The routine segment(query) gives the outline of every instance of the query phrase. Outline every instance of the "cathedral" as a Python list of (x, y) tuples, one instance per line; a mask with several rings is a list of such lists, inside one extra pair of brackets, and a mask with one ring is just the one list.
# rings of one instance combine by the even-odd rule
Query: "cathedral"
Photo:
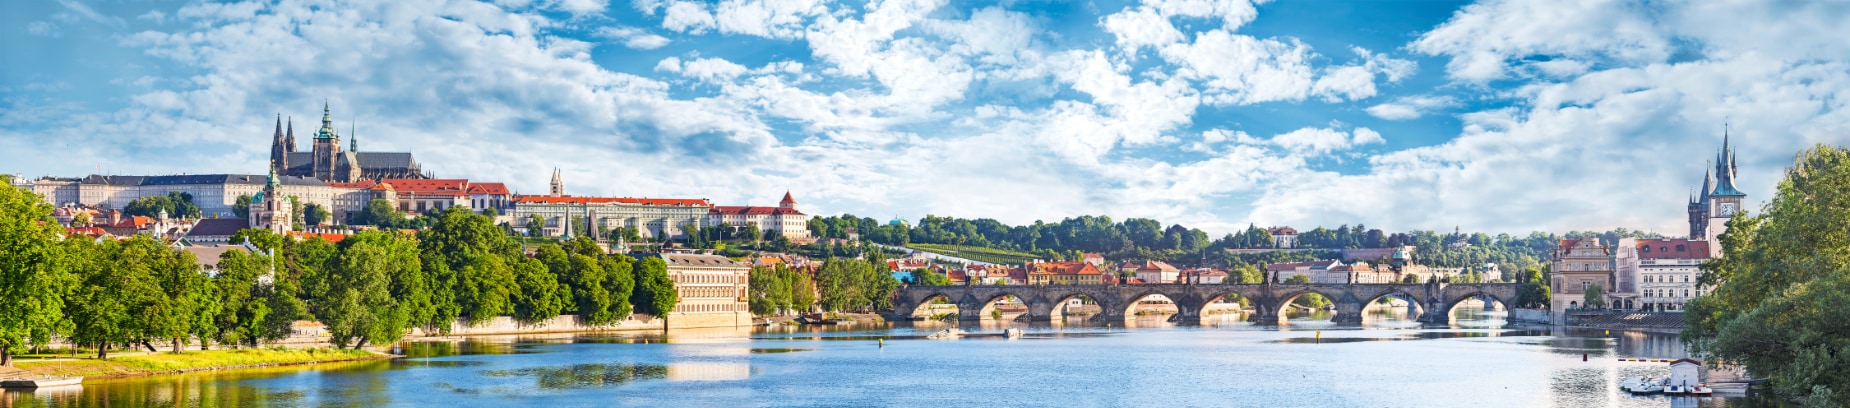
[(1701, 192), (1691, 197), (1688, 206), (1690, 230), (1689, 239), (1713, 241), (1726, 230), (1726, 224), (1737, 212), (1742, 211), (1742, 201), (1746, 195), (1735, 186), (1736, 170), (1735, 152), (1730, 147), (1728, 137), (1725, 132), (1724, 143), (1712, 169), (1706, 170)]
[(401, 179), (430, 179), (430, 175), (423, 173), (409, 152), (359, 152), (355, 135), (348, 135), (349, 145), (344, 152), (341, 147), (340, 135), (334, 130), (329, 108), (324, 104), (323, 126), (314, 134), (312, 150), (308, 152), (297, 152), (292, 119), (286, 128), (279, 114), (274, 135), (271, 155), (272, 171), (278, 175), (289, 176), (310, 177), (327, 182), (355, 183), (364, 180)]

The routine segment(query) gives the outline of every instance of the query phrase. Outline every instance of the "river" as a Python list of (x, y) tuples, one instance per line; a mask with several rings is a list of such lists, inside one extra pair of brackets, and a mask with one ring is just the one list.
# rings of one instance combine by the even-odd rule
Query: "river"
[(1442, 407), (1446, 406), (1563, 407), (1761, 406), (1759, 399), (1626, 396), (1616, 385), (1627, 376), (1669, 374), (1665, 364), (1621, 362), (1617, 358), (1677, 359), (1686, 353), (1674, 334), (1506, 328), (1498, 314), (1460, 308), (1457, 322), (1446, 328), (1423, 328), (1401, 316), (1371, 316), (1363, 327), (1337, 327), (1321, 315), (1296, 316), (1286, 326), (1258, 327), (1224, 318), (1201, 326), (1176, 327), (1155, 316), (1135, 322), (1134, 327), (987, 323), (963, 328), (976, 333), (996, 333), (1006, 326), (1026, 329), (1021, 339), (924, 340), (919, 337), (944, 327), (944, 322), (896, 323), (874, 327), (787, 327), (527, 338), (475, 338), (461, 341), (406, 343), (400, 360), (184, 374), (87, 382), (79, 389), (0, 394), (0, 407), (128, 406), (441, 406), (445, 407), (594, 406), (705, 407), (797, 406), (1269, 406)]

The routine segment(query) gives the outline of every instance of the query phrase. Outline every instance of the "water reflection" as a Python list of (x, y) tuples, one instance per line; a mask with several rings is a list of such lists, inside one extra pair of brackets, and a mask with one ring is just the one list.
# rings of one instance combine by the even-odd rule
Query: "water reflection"
[[(401, 345), (402, 353), (416, 357), (399, 360), (202, 373), (93, 382), (78, 391), (0, 394), (0, 406), (45, 407), (80, 406), (651, 406), (844, 405), (911, 406), (975, 405), (1034, 406), (1069, 400), (1109, 406), (1196, 405), (1239, 394), (1243, 405), (1310, 406), (1764, 406), (1756, 399), (1633, 397), (1615, 389), (1622, 377), (1668, 374), (1665, 364), (1619, 362), (1617, 358), (1676, 358), (1685, 352), (1674, 334), (1599, 331), (1506, 325), (1500, 312), (1458, 308), (1449, 326), (1422, 326), (1402, 310), (1366, 314), (1363, 326), (1331, 325), (1328, 311), (1297, 314), (1284, 326), (1253, 326), (1238, 314), (1209, 315), (1200, 326), (1174, 324), (1161, 315), (1147, 315), (1121, 323), (993, 321), (989, 322), (907, 322), (844, 326), (779, 326), (758, 329), (468, 338)], [(953, 326), (981, 335), (954, 341), (922, 340), (923, 335)], [(986, 387), (979, 393), (906, 391), (967, 389), (974, 379), (1005, 379), (1010, 386)], [(1164, 372), (1204, 373), (1234, 380), (1175, 381)], [(1027, 331), (1019, 340), (1006, 342), (995, 335), (1010, 327)]]
[(669, 375), (669, 366), (656, 364), (576, 364), (563, 367), (537, 367), (512, 370), (500, 370), (480, 371), (483, 375), (491, 377), (533, 377), (537, 387), (545, 389), (565, 389), (615, 386), (641, 380), (663, 379)]

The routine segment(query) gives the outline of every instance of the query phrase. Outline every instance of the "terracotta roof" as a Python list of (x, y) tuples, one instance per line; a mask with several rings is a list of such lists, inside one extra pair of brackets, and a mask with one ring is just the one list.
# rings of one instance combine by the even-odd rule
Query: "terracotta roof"
[(607, 203), (620, 203), (650, 206), (679, 206), (712, 207), (711, 203), (704, 199), (682, 199), (607, 197), (589, 197), (567, 196), (560, 197), (528, 195), (515, 197), (515, 202), (522, 204), (584, 204)]
[(300, 238), (306, 240), (316, 238), (321, 238), (331, 243), (337, 243), (342, 241), (347, 236), (341, 234), (321, 233), (303, 232), (289, 231), (288, 235)]
[(116, 228), (134, 228), (139, 229), (144, 228), (148, 225), (153, 223), (154, 219), (144, 216), (133, 216), (120, 220), (122, 221), (110, 226)]
[(805, 215), (797, 210), (778, 207), (748, 206), (715, 206), (710, 210), (710, 214), (732, 215)]
[(466, 191), (473, 195), (509, 195), (510, 193), (504, 183), (471, 183)]
[(780, 204), (784, 204), (786, 205), (796, 203), (792, 196), (788, 190), (780, 202)]
[(67, 228), (67, 232), (71, 234), (88, 236), (93, 237), (97, 237), (109, 235), (106, 231), (101, 228), (95, 227), (82, 227), (80, 228)]
[(1708, 241), (1681, 239), (1639, 239), (1637, 243), (1638, 254), (1641, 259), (1706, 259), (1711, 257)]
[(1097, 267), (1089, 263), (1077, 262), (1046, 262), (1032, 265), (1028, 273), (1038, 275), (1098, 275), (1103, 273)]
[(361, 180), (358, 182), (349, 183), (343, 182), (329, 182), (326, 184), (330, 187), (356, 189), (370, 189), (376, 186), (377, 183), (370, 180)]
[(1298, 231), (1290, 227), (1274, 227), (1267, 230), (1271, 235), (1297, 235)]
[(401, 194), (418, 195), (451, 196), (457, 196), (464, 195), (469, 181), (465, 179), (383, 179), (381, 183), (389, 184)]

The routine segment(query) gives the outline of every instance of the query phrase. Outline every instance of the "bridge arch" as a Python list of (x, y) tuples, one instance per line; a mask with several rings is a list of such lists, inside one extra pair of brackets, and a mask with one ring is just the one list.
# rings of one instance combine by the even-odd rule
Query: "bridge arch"
[[(1467, 285), (1454, 285), (1445, 298), (1439, 310), (1429, 311), (1434, 317), (1430, 319), (1435, 323), (1441, 323), (1450, 322), (1453, 311), (1461, 304), (1473, 299), (1488, 299), (1502, 305), (1507, 310), (1515, 299), (1510, 293), (1499, 293), (1495, 290), (1488, 290), (1484, 287)], [(1492, 308), (1487, 302), (1486, 308)]]
[[(1008, 299), (1014, 299), (1016, 303), (1024, 308), (1028, 306), (1028, 297), (1022, 296), (1011, 290), (1004, 290), (984, 294), (982, 298), (973, 293), (971, 298), (979, 302), (967, 305), (960, 305), (960, 315), (968, 320), (997, 319), (998, 311), (998, 302)], [(967, 306), (974, 310), (967, 311), (963, 309)], [(973, 315), (978, 319), (967, 319)]]
[(939, 299), (946, 303), (954, 306), (958, 304), (960, 294), (939, 290), (906, 296), (895, 303), (896, 309), (906, 312), (908, 316), (922, 318), (929, 318), (933, 316), (932, 309)]
[(1310, 286), (1296, 288), (1282, 288), (1274, 298), (1270, 313), (1276, 313), (1276, 321), (1280, 323), (1286, 322), (1289, 310), (1291, 310), (1295, 301), (1302, 297), (1313, 294), (1319, 295), (1330, 303), (1323, 307), (1334, 307), (1336, 314), (1331, 316), (1333, 321), (1337, 319), (1351, 317), (1349, 316), (1341, 316), (1344, 311), (1338, 304), (1349, 292), (1332, 288), (1325, 288)]
[(1087, 293), (1081, 292), (1073, 292), (1057, 295), (1048, 307), (1047, 315), (1049, 321), (1064, 321), (1071, 316), (1076, 316), (1073, 303), (1077, 301), (1079, 307), (1083, 307), (1088, 304), (1101, 309), (1095, 312), (1077, 315), (1085, 315), (1089, 319), (1103, 314), (1105, 305), (1107, 304)]
[(1361, 310), (1366, 311), (1369, 307), (1373, 307), (1379, 302), (1385, 299), (1397, 299), (1407, 302), (1405, 316), (1406, 320), (1418, 320), (1425, 312), (1424, 300), (1416, 293), (1422, 291), (1409, 290), (1409, 288), (1393, 287), (1385, 290), (1369, 293), (1361, 305)]

